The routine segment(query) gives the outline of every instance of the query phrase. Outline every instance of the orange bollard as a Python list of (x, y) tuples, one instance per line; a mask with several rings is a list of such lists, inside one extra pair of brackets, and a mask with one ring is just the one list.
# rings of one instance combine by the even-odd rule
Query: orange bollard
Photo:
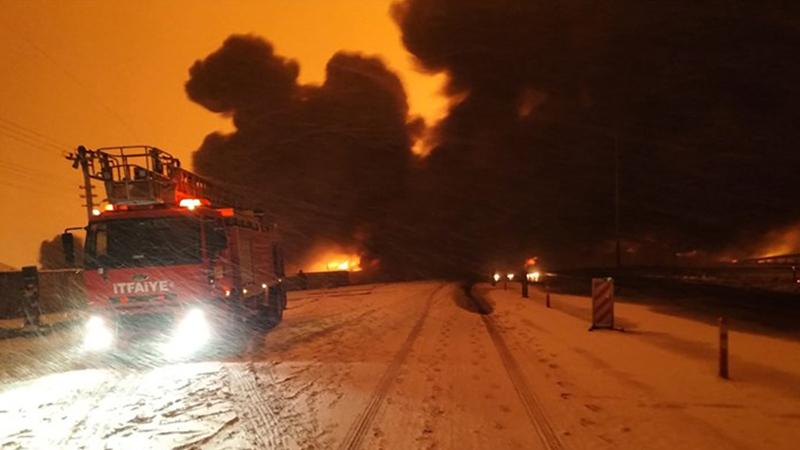
[(729, 379), (728, 362), (728, 326), (725, 318), (721, 317), (719, 320), (719, 376), (725, 379)]

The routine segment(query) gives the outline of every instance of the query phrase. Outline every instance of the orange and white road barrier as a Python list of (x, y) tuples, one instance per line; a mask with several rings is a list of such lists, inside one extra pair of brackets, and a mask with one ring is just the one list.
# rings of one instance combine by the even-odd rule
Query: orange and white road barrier
[(592, 324), (590, 331), (596, 329), (605, 328), (614, 329), (614, 283), (612, 278), (592, 278)]

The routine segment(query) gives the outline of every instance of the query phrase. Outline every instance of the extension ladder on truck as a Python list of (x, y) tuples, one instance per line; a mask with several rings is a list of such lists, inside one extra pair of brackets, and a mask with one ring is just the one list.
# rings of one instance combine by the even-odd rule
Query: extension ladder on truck
[(180, 167), (180, 161), (166, 152), (150, 145), (107, 147), (90, 150), (80, 145), (76, 152), (66, 157), (73, 161), (73, 167), (81, 166), (87, 178), (103, 181), (108, 202), (113, 205), (174, 205), (186, 198), (201, 198), (208, 201), (212, 206), (248, 209), (243, 203), (241, 197), (221, 187), (210, 181)]

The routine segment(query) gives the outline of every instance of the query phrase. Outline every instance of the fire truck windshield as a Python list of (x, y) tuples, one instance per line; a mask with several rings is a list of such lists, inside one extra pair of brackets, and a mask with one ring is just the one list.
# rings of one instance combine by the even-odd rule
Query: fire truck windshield
[(201, 259), (200, 244), (200, 221), (187, 217), (158, 217), (160, 218), (120, 219), (92, 223), (88, 229), (86, 249), (86, 263), (88, 268), (107, 267), (133, 267), (156, 266), (199, 263)]

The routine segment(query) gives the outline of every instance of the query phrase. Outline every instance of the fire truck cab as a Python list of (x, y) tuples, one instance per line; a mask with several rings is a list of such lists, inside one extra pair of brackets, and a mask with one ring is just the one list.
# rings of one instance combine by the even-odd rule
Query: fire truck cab
[(167, 356), (189, 356), (214, 340), (229, 340), (243, 333), (248, 325), (274, 325), (280, 321), (286, 304), (286, 294), (283, 287), (284, 263), (277, 227), (266, 222), (262, 213), (246, 205), (242, 198), (182, 168), (176, 158), (154, 147), (135, 146), (88, 150), (82, 147), (69, 158), (84, 171), (84, 182), (102, 180), (107, 195), (105, 208), (93, 210), (87, 226), (83, 275), (89, 311), (83, 345), (87, 351), (102, 351), (145, 341), (158, 344)]

